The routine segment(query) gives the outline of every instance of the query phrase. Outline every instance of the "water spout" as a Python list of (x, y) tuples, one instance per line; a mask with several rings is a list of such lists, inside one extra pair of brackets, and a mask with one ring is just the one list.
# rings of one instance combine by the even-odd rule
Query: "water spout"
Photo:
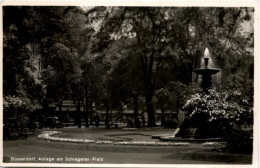
[(210, 58), (209, 55), (209, 51), (207, 47), (206, 48), (204, 51), (204, 55), (203, 60), (204, 58), (205, 67), (203, 68), (208, 68), (208, 62)]
[[(208, 48), (206, 47), (204, 51), (204, 55), (200, 61), (200, 67), (204, 67), (208, 68), (211, 67), (215, 67), (215, 65), (212, 59)], [(204, 64), (206, 63), (207, 65)], [(207, 63), (205, 62), (207, 61)]]
[(210, 55), (208, 48), (206, 47), (204, 51), (204, 57), (208, 57), (209, 59)]

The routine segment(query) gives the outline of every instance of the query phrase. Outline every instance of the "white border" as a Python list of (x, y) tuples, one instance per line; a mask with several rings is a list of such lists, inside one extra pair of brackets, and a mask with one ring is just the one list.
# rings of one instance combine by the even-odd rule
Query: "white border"
[(22, 5), (24, 6), (29, 5), (50, 6), (159, 6), (157, 7), (164, 6), (178, 6), (185, 7), (183, 6), (206, 7), (257, 7), (258, 1), (256, 0), (167, 0), (114, 0), (74, 0), (76, 1), (70, 0), (39, 0), (41, 1), (33, 0), (6, 0), (4, 1), (2, 0), (2, 4), (0, 0), (1, 5), (13, 5), (17, 6)]
[[(0, 141), (0, 166), (7, 167), (74, 167), (138, 167), (181, 167), (179, 168), (188, 167), (192, 167), (196, 168), (205, 167), (209, 167), (222, 168), (226, 167), (239, 168), (254, 168), (258, 167), (259, 153), (258, 143), (259, 141), (259, 117), (258, 112), (260, 111), (259, 106), (259, 92), (260, 88), (259, 77), (260, 72), (259, 61), (259, 21), (259, 0), (199, 0), (174, 0), (170, 1), (162, 0), (131, 0), (133, 1), (125, 0), (86, 0), (75, 0), (77, 1), (69, 0), (65, 1), (59, 0), (43, 0), (39, 1), (35, 0), (8, 0), (4, 1), (0, 1), (1, 6), (0, 11), (1, 17), (2, 15), (2, 6), (8, 5), (23, 6), (29, 5), (48, 6), (155, 6), (159, 7), (161, 6), (200, 7), (255, 7), (254, 18), (254, 84), (254, 139), (254, 143), (253, 160), (252, 165), (212, 165), (200, 164), (196, 165), (188, 164), (134, 164), (76, 164), (68, 163), (64, 164), (54, 163), (40, 163), (36, 164), (32, 163), (3, 163), (2, 157), (3, 155), (3, 138), (2, 126), (0, 133), (1, 140)], [(1, 71), (0, 76), (1, 85), (0, 90), (0, 100), (2, 100), (2, 96), (3, 91), (2, 86), (3, 74), (2, 67), (3, 69), (2, 63), (3, 49), (2, 51), (3, 43), (3, 39), (1, 38), (0, 49), (1, 47), (1, 60), (0, 67)], [(2, 105), (2, 101), (0, 101), (0, 123), (3, 123)], [(2, 26), (0, 28), (0, 38), (2, 36), (3, 30)], [(2, 25), (2, 17), (0, 19)]]

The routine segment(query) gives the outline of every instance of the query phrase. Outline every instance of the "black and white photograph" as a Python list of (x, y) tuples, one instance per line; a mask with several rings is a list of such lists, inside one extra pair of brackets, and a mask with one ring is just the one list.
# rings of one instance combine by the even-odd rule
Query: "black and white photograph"
[(258, 119), (256, 97), (256, 71), (258, 52), (258, 2), (235, 4), (237, 3), (209, 5), (205, 2), (194, 5), (155, 4), (149, 5), (130, 5), (112, 2), (94, 5), (74, 4), (2, 4), (2, 44), (1, 69), (2, 73), (1, 108), (1, 136), (2, 148), (1, 163), (4, 167), (13, 166), (48, 166), (52, 165), (97, 167), (108, 166), (174, 166), (235, 166), (255, 167), (258, 160)]

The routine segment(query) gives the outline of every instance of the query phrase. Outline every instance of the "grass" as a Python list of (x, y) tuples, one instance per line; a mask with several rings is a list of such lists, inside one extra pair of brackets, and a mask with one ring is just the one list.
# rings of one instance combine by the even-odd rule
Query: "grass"
[[(188, 146), (130, 146), (107, 144), (78, 144), (62, 142), (55, 142), (38, 139), (36, 137), (41, 131), (48, 130), (56, 130), (54, 129), (46, 129), (42, 130), (37, 130), (36, 135), (30, 136), (27, 140), (13, 141), (4, 141), (3, 145), (4, 157), (6, 161), (8, 157), (19, 157), (26, 156), (31, 157), (33, 156), (38, 157), (42, 156), (57, 157), (64, 157), (71, 156), (75, 157), (88, 156), (99, 156), (104, 158), (104, 163), (116, 163), (147, 164), (250, 164), (252, 161), (252, 155), (244, 154), (237, 154), (222, 152), (212, 151), (213, 147), (203, 147), (201, 143), (192, 143)], [(93, 128), (63, 128), (56, 131), (64, 132), (58, 136), (74, 138), (83, 138), (100, 139), (105, 140), (110, 139), (114, 141), (129, 140), (129, 141), (134, 140), (159, 141), (151, 138), (151, 136), (157, 134), (170, 134), (175, 130), (155, 128), (157, 129), (149, 129), (127, 130), (119, 129)]]

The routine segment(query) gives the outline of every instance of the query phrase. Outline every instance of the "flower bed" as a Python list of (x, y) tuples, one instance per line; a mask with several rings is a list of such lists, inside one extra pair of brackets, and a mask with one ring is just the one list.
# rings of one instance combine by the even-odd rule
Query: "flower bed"
[(123, 141), (121, 142), (115, 143), (115, 145), (135, 145), (139, 146), (137, 145), (146, 146), (188, 146), (189, 144), (190, 143), (184, 142), (173, 143), (171, 142), (158, 142), (150, 141), (152, 142), (140, 141)]
[(105, 141), (97, 141), (94, 143), (99, 144), (112, 144), (112, 141), (107, 141), (103, 140)]
[(51, 137), (54, 135), (60, 134), (63, 132), (55, 131), (43, 131), (45, 132), (41, 132), (40, 136), (39, 134), (37, 138), (42, 139), (58, 142), (65, 142), (80, 143), (95, 143), (95, 141), (94, 140), (86, 139), (81, 139), (67, 138)]
[(204, 144), (203, 142), (203, 147), (219, 147), (223, 145), (224, 144), (226, 143), (223, 142), (205, 142)]
[[(104, 140), (99, 140), (83, 139), (65, 138), (53, 137), (53, 135), (61, 134), (63, 132), (55, 131), (43, 131), (45, 132), (41, 132), (41, 134), (37, 136), (37, 138), (42, 139), (58, 142), (62, 142), (79, 143), (86, 143), (105, 144), (112, 144), (114, 143), (112, 141)], [(186, 142), (178, 142), (174, 143), (170, 142), (158, 142), (152, 141), (148, 142), (144, 141), (121, 141), (113, 144), (115, 145), (126, 145), (145, 146), (187, 146), (190, 144)]]

